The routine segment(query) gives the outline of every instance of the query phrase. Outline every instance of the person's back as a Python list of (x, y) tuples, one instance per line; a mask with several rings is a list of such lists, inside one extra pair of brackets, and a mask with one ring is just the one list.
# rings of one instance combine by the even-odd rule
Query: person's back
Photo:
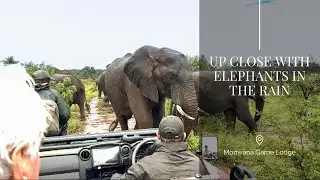
[(153, 154), (145, 157), (141, 159), (135, 164), (131, 166), (125, 174), (121, 175), (117, 174), (113, 175), (112, 179), (162, 179), (181, 178), (185, 178), (194, 177), (198, 174), (202, 174), (205, 172), (205, 168), (200, 159), (194, 154), (188, 151), (188, 146), (186, 142), (186, 133), (184, 133), (184, 125), (182, 121), (178, 117), (174, 116), (165, 116), (161, 121), (159, 125), (159, 129), (158, 138), (161, 142), (155, 144), (155, 150)]
[(146, 172), (146, 176), (142, 179), (169, 179), (175, 177), (181, 178), (184, 177), (194, 177), (198, 174), (202, 174), (201, 171), (203, 171), (202, 163), (198, 157), (192, 153), (187, 149), (188, 147), (186, 142), (178, 142), (170, 143), (160, 142), (152, 155), (147, 156), (138, 162), (140, 164), (149, 164), (143, 167)]
[[(50, 80), (53, 80), (49, 75), (48, 73), (42, 70), (37, 70), (39, 71), (35, 71), (32, 75), (36, 83), (35, 89), (43, 100), (51, 100), (55, 102), (58, 107), (60, 132), (59, 135), (66, 135), (68, 126), (68, 121), (70, 117), (70, 108), (68, 104), (65, 101), (60, 93), (54, 89), (53, 90), (50, 86)], [(50, 136), (50, 133), (45, 135)]]

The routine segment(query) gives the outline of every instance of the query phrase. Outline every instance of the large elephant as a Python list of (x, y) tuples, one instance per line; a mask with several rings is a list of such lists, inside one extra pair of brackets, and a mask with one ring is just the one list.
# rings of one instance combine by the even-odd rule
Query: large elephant
[(105, 88), (105, 77), (106, 71), (103, 71), (99, 76), (96, 81), (96, 85), (98, 88), (98, 98), (101, 98), (101, 93), (103, 92), (104, 97), (106, 97), (107, 96)]
[[(186, 56), (179, 52), (168, 48), (159, 48), (151, 46), (143, 46), (135, 51), (133, 54), (127, 53), (124, 57), (115, 59), (107, 69), (105, 80), (106, 90), (110, 101), (116, 115), (115, 125), (119, 122), (122, 130), (128, 130), (127, 120), (134, 115), (136, 122), (136, 128), (142, 129), (147, 128), (158, 127), (160, 121), (164, 114), (164, 110), (165, 98), (171, 98), (173, 102), (181, 107), (181, 112), (185, 114), (184, 118), (185, 130), (188, 135), (196, 122), (198, 114), (197, 110), (198, 106), (197, 98), (192, 76), (188, 69), (188, 60)], [(116, 126), (110, 126), (109, 131), (113, 131)]]
[(59, 82), (63, 82), (64, 79), (68, 77), (71, 79), (71, 83), (70, 86), (72, 85), (76, 86), (77, 90), (73, 95), (73, 99), (72, 102), (69, 102), (69, 106), (73, 105), (71, 104), (76, 104), (79, 106), (80, 112), (80, 119), (85, 119), (84, 106), (86, 106), (88, 112), (90, 115), (90, 107), (86, 101), (85, 88), (83, 84), (79, 78), (74, 75), (64, 74), (55, 74), (52, 76), (55, 81)]
[[(260, 114), (263, 110), (265, 101), (264, 100), (264, 96), (260, 95), (261, 80), (253, 81), (245, 81), (245, 79), (234, 81), (215, 81), (216, 75), (214, 71), (199, 71), (197, 72), (193, 72), (193, 77), (195, 81), (195, 86), (197, 91), (198, 103), (201, 110), (204, 110), (201, 112), (199, 112), (199, 116), (213, 115), (219, 113), (224, 112), (225, 117), (227, 122), (227, 130), (234, 130), (235, 126), (236, 118), (237, 118), (245, 124), (246, 124), (250, 131), (257, 131), (257, 121), (261, 118)], [(230, 86), (241, 86), (242, 88), (245, 86), (250, 86), (255, 87), (254, 96), (236, 95), (233, 96)], [(253, 118), (250, 113), (249, 106), (248, 102), (249, 98), (255, 100), (256, 110), (255, 117)], [(171, 113), (175, 115), (179, 115), (178, 111), (175, 110), (177, 109), (174, 105)], [(231, 71), (226, 71), (226, 78), (231, 78)], [(239, 72), (235, 73), (237, 77)], [(198, 129), (195, 131), (199, 131)]]

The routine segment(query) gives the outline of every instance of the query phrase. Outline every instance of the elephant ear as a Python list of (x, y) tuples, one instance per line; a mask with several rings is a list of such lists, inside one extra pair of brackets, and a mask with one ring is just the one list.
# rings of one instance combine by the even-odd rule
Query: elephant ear
[(155, 59), (157, 57), (155, 56), (149, 55), (146, 57), (138, 57), (132, 56), (128, 62), (126, 64), (124, 68), (124, 72), (132, 83), (134, 83), (141, 91), (144, 96), (153, 101), (157, 103), (159, 102), (159, 96), (157, 86), (154, 80), (152, 75), (153, 73), (154, 67), (157, 63)]

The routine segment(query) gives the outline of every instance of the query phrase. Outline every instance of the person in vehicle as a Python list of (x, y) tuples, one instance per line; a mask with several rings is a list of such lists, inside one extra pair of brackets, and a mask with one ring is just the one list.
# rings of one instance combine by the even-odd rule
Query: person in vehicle
[(0, 67), (0, 97), (1, 101), (0, 106), (0, 179), (39, 179), (40, 159), (38, 153), (47, 126), (46, 121), (47, 112), (44, 107), (42, 99), (40, 97), (34, 89), (35, 82), (22, 66), (17, 64)]
[[(67, 135), (68, 121), (70, 117), (70, 107), (59, 92), (54, 89), (53, 90), (50, 86), (50, 80), (54, 80), (46, 71), (42, 70), (36, 70), (32, 75), (33, 79), (34, 79), (36, 84), (35, 89), (39, 94), (42, 99), (47, 100), (51, 100), (55, 102), (58, 107), (58, 117), (59, 124), (57, 128), (55, 129), (58, 129), (58, 135)], [(50, 134), (49, 131), (47, 135), (46, 133), (46, 136), (51, 136), (57, 134)]]
[(201, 161), (197, 156), (192, 153), (188, 151), (188, 146), (186, 142), (186, 134), (184, 131), (184, 125), (182, 121), (179, 117), (175, 116), (165, 116), (161, 121), (159, 125), (158, 138), (161, 142), (156, 145), (155, 151), (152, 155), (146, 156), (130, 167), (126, 173), (122, 175), (118, 174), (114, 174), (111, 179), (170, 179), (175, 177), (180, 178), (194, 177), (198, 174), (202, 174), (203, 170), (203, 165)]

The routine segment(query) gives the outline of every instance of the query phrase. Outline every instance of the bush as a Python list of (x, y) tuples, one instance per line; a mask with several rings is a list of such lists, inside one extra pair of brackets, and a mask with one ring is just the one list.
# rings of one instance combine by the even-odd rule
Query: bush
[(94, 97), (97, 97), (98, 93), (95, 81), (93, 80), (85, 79), (83, 79), (81, 80), (85, 87), (86, 97), (87, 101), (91, 101)]
[[(206, 136), (216, 136), (218, 139), (218, 151), (219, 160), (216, 165), (226, 165), (230, 168), (235, 164), (241, 164), (246, 166), (252, 170), (256, 175), (258, 179), (320, 179), (320, 173), (318, 169), (320, 161), (319, 147), (320, 123), (320, 111), (318, 106), (319, 102), (319, 96), (310, 97), (309, 100), (305, 100), (300, 96), (294, 95), (287, 97), (268, 97), (268, 102), (265, 106), (264, 112), (261, 118), (260, 129), (258, 133), (264, 137), (263, 143), (259, 146), (256, 142), (256, 136), (248, 133), (248, 128), (241, 122), (237, 120), (235, 132), (232, 134), (226, 134), (224, 131), (226, 126), (225, 119), (223, 114), (219, 114), (209, 117), (201, 117), (200, 121), (201, 133)], [(293, 156), (265, 155), (258, 155), (256, 150), (267, 151), (265, 150), (273, 151), (280, 150), (294, 151), (297, 153)], [(195, 151), (199, 146), (198, 136), (191, 135), (188, 139), (189, 150)], [(252, 151), (255, 155), (234, 155), (228, 154), (228, 151)], [(254, 103), (250, 101), (250, 107), (253, 116), (254, 110)]]
[(61, 94), (64, 99), (68, 104), (73, 101), (73, 95), (77, 90), (76, 86), (72, 85), (71, 84), (71, 78), (67, 77), (68, 78), (65, 78), (63, 82), (51, 81), (50, 84), (52, 88), (56, 90)]

